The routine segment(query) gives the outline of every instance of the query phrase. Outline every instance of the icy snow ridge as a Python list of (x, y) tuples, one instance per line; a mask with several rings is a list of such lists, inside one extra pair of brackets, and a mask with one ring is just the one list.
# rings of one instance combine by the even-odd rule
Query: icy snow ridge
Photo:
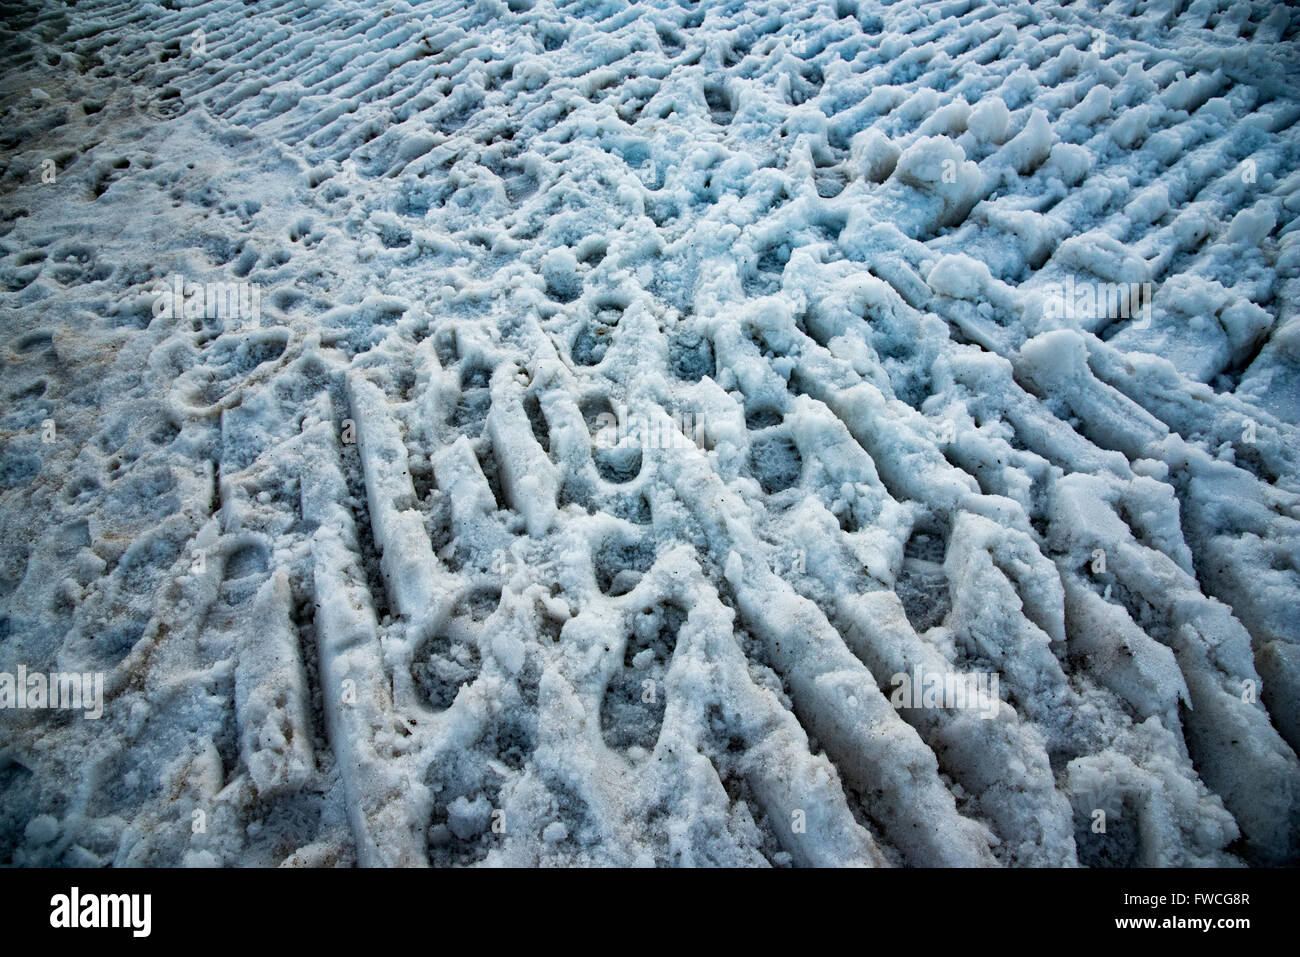
[[(1294, 862), (1300, 852), (1300, 623), (1299, 151), (1295, 12), (1270, 2), (899, 3), (345, 2), (120, 3), (11, 5), (3, 33), (0, 420), (0, 670), (104, 672), (105, 717), (11, 708), (0, 711), (0, 860), (26, 864), (1154, 865)], [(895, 707), (900, 674), (997, 679), (994, 705)], [(235, 290), (234, 309), (184, 309), (188, 283)]]

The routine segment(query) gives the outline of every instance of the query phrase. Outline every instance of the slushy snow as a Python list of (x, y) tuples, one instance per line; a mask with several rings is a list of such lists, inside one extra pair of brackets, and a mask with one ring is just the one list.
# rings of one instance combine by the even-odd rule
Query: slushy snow
[[(11, 3), (0, 37), (0, 438), (0, 673), (103, 673), (104, 716), (9, 705), (0, 710), (0, 862), (24, 865), (817, 865), (1064, 866), (1271, 865), (1300, 858), (1300, 99), (1296, 9), (1264, 0), (1009, 2), (486, 0), (475, 1)], [(997, 679), (991, 703), (894, 705), (899, 675)]]

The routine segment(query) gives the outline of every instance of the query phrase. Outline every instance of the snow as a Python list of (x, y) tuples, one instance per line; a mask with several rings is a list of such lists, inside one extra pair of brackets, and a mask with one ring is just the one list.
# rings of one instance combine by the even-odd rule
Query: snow
[[(102, 673), (103, 718), (0, 704), (0, 864), (154, 866), (1081, 866), (1270, 865), (1300, 860), (1300, 228), (1300, 108), (1295, 10), (1268, 2), (877, 3), (873, 0), (430, 4), (423, 2), (31, 4), (3, 26), (0, 182), (0, 673)], [(925, 675), (998, 694), (973, 706), (894, 695), (897, 676)]]

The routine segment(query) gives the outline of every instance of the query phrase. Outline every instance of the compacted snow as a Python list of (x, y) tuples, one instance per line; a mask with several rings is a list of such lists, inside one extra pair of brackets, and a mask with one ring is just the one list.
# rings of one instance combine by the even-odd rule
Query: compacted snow
[[(1264, 865), (1297, 860), (1300, 811), (1300, 295), (1300, 11), (1274, 2), (667, 2), (136, 2), (5, 4), (0, 101), (0, 860), (19, 864)], [(41, 704), (33, 689), (54, 675), (88, 676), (82, 710)]]

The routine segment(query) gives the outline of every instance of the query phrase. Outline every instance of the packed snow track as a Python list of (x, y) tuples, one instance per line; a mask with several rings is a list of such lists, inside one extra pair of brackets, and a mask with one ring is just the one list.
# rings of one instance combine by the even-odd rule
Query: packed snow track
[[(623, 0), (150, 2), (0, 3), (0, 862), (24, 865), (864, 865), (993, 866), (1278, 865), (1300, 856), (1300, 11), (1270, 0), (1015, 2), (627, 2)], [(103, 715), (52, 705), (58, 674), (101, 678)]]

